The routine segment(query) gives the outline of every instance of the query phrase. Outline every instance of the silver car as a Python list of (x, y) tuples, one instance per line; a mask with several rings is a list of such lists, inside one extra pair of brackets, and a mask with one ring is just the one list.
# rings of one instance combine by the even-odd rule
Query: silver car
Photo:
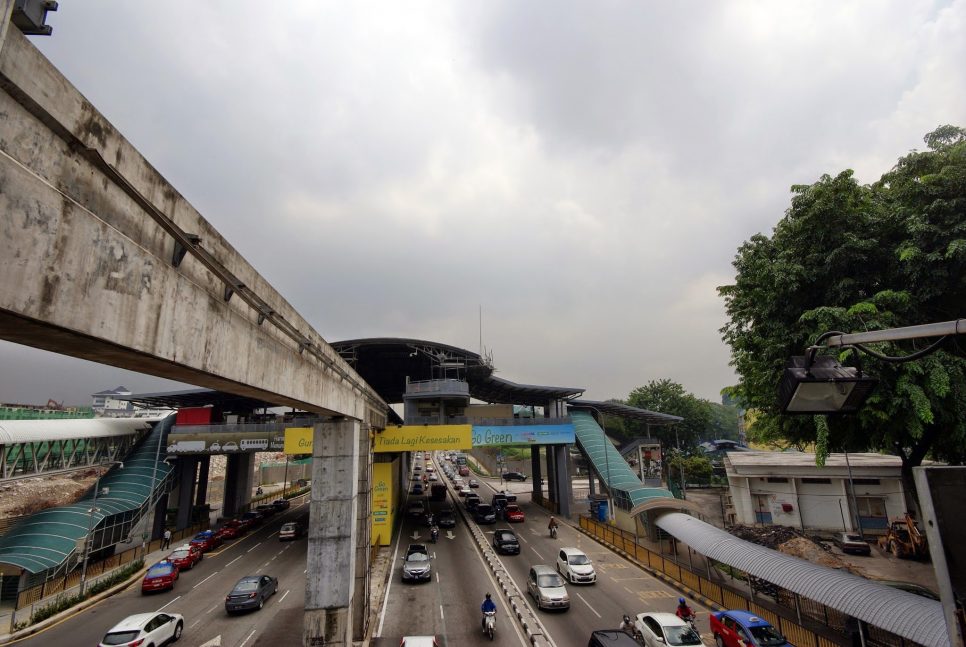
[(549, 566), (545, 565), (535, 565), (530, 568), (527, 583), (527, 591), (533, 598), (538, 609), (570, 609), (570, 600), (562, 577)]
[(405, 559), (402, 569), (402, 580), (405, 582), (414, 582), (427, 581), (431, 579), (431, 562), (428, 554), (424, 552), (411, 552)]

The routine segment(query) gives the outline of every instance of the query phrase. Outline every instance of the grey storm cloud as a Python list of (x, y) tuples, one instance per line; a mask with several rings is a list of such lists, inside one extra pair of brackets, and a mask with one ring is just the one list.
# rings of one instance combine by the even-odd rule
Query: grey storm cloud
[[(132, 2), (70, 0), (49, 16), (53, 36), (32, 41), (328, 340), (387, 335), (425, 338), (477, 350), (481, 331), (501, 376), (519, 382), (586, 387), (590, 398), (625, 397), (635, 387), (667, 376), (709, 400), (736, 380), (718, 332), (725, 310), (714, 288), (733, 280), (731, 260), (742, 241), (773, 226), (788, 206), (790, 186), (853, 167), (862, 181), (874, 181), (939, 123), (963, 124), (966, 111), (966, 2), (682, 2), (286, 3), (283, 10), (253, 2)], [(82, 403), (95, 391), (123, 384), (137, 390), (161, 390), (171, 383), (1, 343), (0, 401), (43, 402), (50, 397)]]

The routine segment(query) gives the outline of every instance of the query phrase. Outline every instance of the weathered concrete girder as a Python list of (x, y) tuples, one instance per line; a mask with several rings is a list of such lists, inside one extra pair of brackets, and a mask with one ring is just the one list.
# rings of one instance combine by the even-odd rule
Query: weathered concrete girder
[(0, 338), (69, 355), (320, 413), (344, 415), (383, 428), (387, 405), (264, 278), (205, 220), (16, 28), (6, 30), (0, 51)]

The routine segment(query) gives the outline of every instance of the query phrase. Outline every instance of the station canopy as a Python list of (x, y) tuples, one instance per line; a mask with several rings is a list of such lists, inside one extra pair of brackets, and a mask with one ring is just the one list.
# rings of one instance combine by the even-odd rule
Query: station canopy
[(554, 400), (564, 400), (581, 394), (586, 390), (581, 387), (563, 387), (519, 384), (493, 376), (494, 368), (477, 353), (445, 344), (422, 340), (399, 338), (368, 338), (329, 343), (387, 403), (402, 403), (407, 382), (452, 379), (467, 382), (471, 398), (490, 403), (544, 406)]

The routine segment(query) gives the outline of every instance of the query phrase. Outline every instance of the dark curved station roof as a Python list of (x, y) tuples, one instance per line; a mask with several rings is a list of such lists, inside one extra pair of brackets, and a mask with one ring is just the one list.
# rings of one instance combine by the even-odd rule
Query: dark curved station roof
[(377, 392), (387, 403), (402, 403), (407, 382), (452, 378), (466, 381), (469, 386), (470, 396), (478, 400), (491, 403), (544, 406), (552, 400), (565, 399), (583, 394), (584, 388), (531, 385), (519, 384), (493, 376), (493, 367), (477, 353), (442, 343), (406, 338), (366, 338), (329, 343)]
[(570, 409), (596, 410), (600, 413), (627, 419), (639, 420), (651, 425), (669, 425), (682, 422), (683, 418), (674, 415), (655, 412), (615, 402), (582, 400), (573, 400), (567, 403)]
[(126, 396), (115, 396), (120, 400), (126, 400), (143, 407), (170, 408), (201, 407), (213, 405), (225, 412), (246, 412), (264, 408), (280, 406), (276, 403), (272, 403), (244, 396), (240, 396), (205, 388), (196, 388), (187, 390), (142, 394), (134, 394)]

